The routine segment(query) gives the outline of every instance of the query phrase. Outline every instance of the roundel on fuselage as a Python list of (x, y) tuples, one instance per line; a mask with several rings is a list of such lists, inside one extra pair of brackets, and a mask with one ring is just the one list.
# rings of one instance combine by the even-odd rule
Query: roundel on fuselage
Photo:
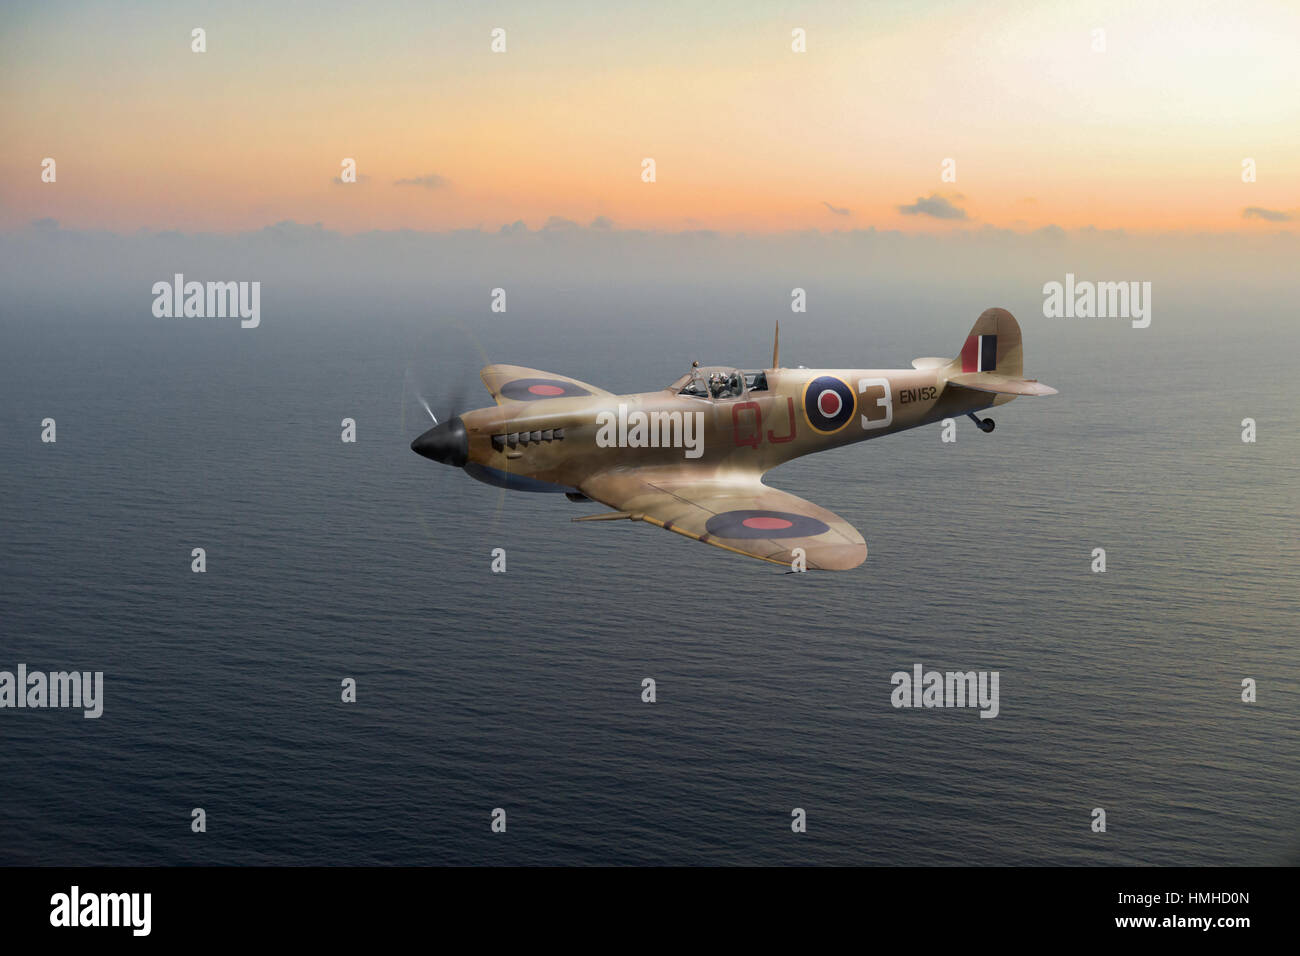
[(832, 376), (821, 376), (808, 383), (804, 388), (803, 405), (806, 419), (812, 428), (819, 433), (828, 434), (839, 431), (853, 419), (856, 409), (856, 395), (846, 382)]

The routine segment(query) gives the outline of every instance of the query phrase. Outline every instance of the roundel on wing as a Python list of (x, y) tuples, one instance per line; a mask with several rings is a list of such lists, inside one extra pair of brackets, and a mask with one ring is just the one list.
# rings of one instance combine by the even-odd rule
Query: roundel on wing
[(816, 518), (792, 513), (764, 510), (734, 510), (713, 515), (707, 522), (705, 529), (708, 535), (725, 538), (745, 539), (801, 537), (821, 534), (830, 530), (829, 526)]
[(508, 382), (500, 387), (500, 396), (517, 401), (535, 401), (552, 398), (591, 395), (590, 391), (576, 384), (555, 379), (535, 378), (523, 378)]
[(826, 434), (838, 431), (851, 421), (856, 411), (856, 395), (844, 381), (831, 376), (821, 376), (808, 383), (804, 390), (803, 405), (806, 419), (815, 431)]

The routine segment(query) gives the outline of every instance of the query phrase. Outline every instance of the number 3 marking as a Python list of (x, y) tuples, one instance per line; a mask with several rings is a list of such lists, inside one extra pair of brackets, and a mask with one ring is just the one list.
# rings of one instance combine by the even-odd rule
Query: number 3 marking
[[(858, 381), (858, 387), (859, 395), (864, 395), (868, 389), (877, 388), (882, 390), (882, 397), (877, 398), (875, 405), (884, 410), (882, 418), (878, 415), (870, 418), (865, 413), (861, 417), (861, 424), (864, 429), (873, 429), (887, 427), (892, 423), (893, 406), (891, 388), (889, 380), (884, 378), (863, 378)], [(863, 408), (867, 407), (864, 401)]]

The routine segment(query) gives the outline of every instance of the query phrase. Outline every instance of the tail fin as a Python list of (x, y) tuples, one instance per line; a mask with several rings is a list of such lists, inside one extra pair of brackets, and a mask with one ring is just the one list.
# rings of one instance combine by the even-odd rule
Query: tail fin
[(967, 337), (958, 357), (951, 362), (949, 368), (954, 373), (997, 372), (1001, 377), (1020, 378), (1023, 374), (1023, 354), (1021, 332), (1018, 322), (1007, 310), (999, 308), (988, 308), (980, 315)]
[(1056, 390), (1033, 379), (1023, 379), (1023, 352), (1020, 328), (1015, 318), (1005, 309), (989, 308), (980, 315), (967, 337), (959, 355), (947, 364), (947, 381), (951, 384), (980, 391), (1012, 396), (1023, 395), (1042, 396), (1056, 394)]

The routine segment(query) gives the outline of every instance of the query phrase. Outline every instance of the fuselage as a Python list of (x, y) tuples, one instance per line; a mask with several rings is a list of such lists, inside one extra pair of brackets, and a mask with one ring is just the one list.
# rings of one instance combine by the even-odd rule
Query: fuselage
[(977, 411), (1009, 401), (1011, 396), (979, 392), (947, 383), (946, 367), (903, 369), (769, 369), (723, 395), (682, 393), (692, 387), (690, 373), (666, 389), (623, 395), (592, 395), (506, 403), (461, 414), (465, 437), (465, 470), (478, 479), (518, 490), (575, 492), (585, 477), (613, 467), (685, 466), (703, 477), (734, 470), (760, 473), (803, 455), (858, 442)]

